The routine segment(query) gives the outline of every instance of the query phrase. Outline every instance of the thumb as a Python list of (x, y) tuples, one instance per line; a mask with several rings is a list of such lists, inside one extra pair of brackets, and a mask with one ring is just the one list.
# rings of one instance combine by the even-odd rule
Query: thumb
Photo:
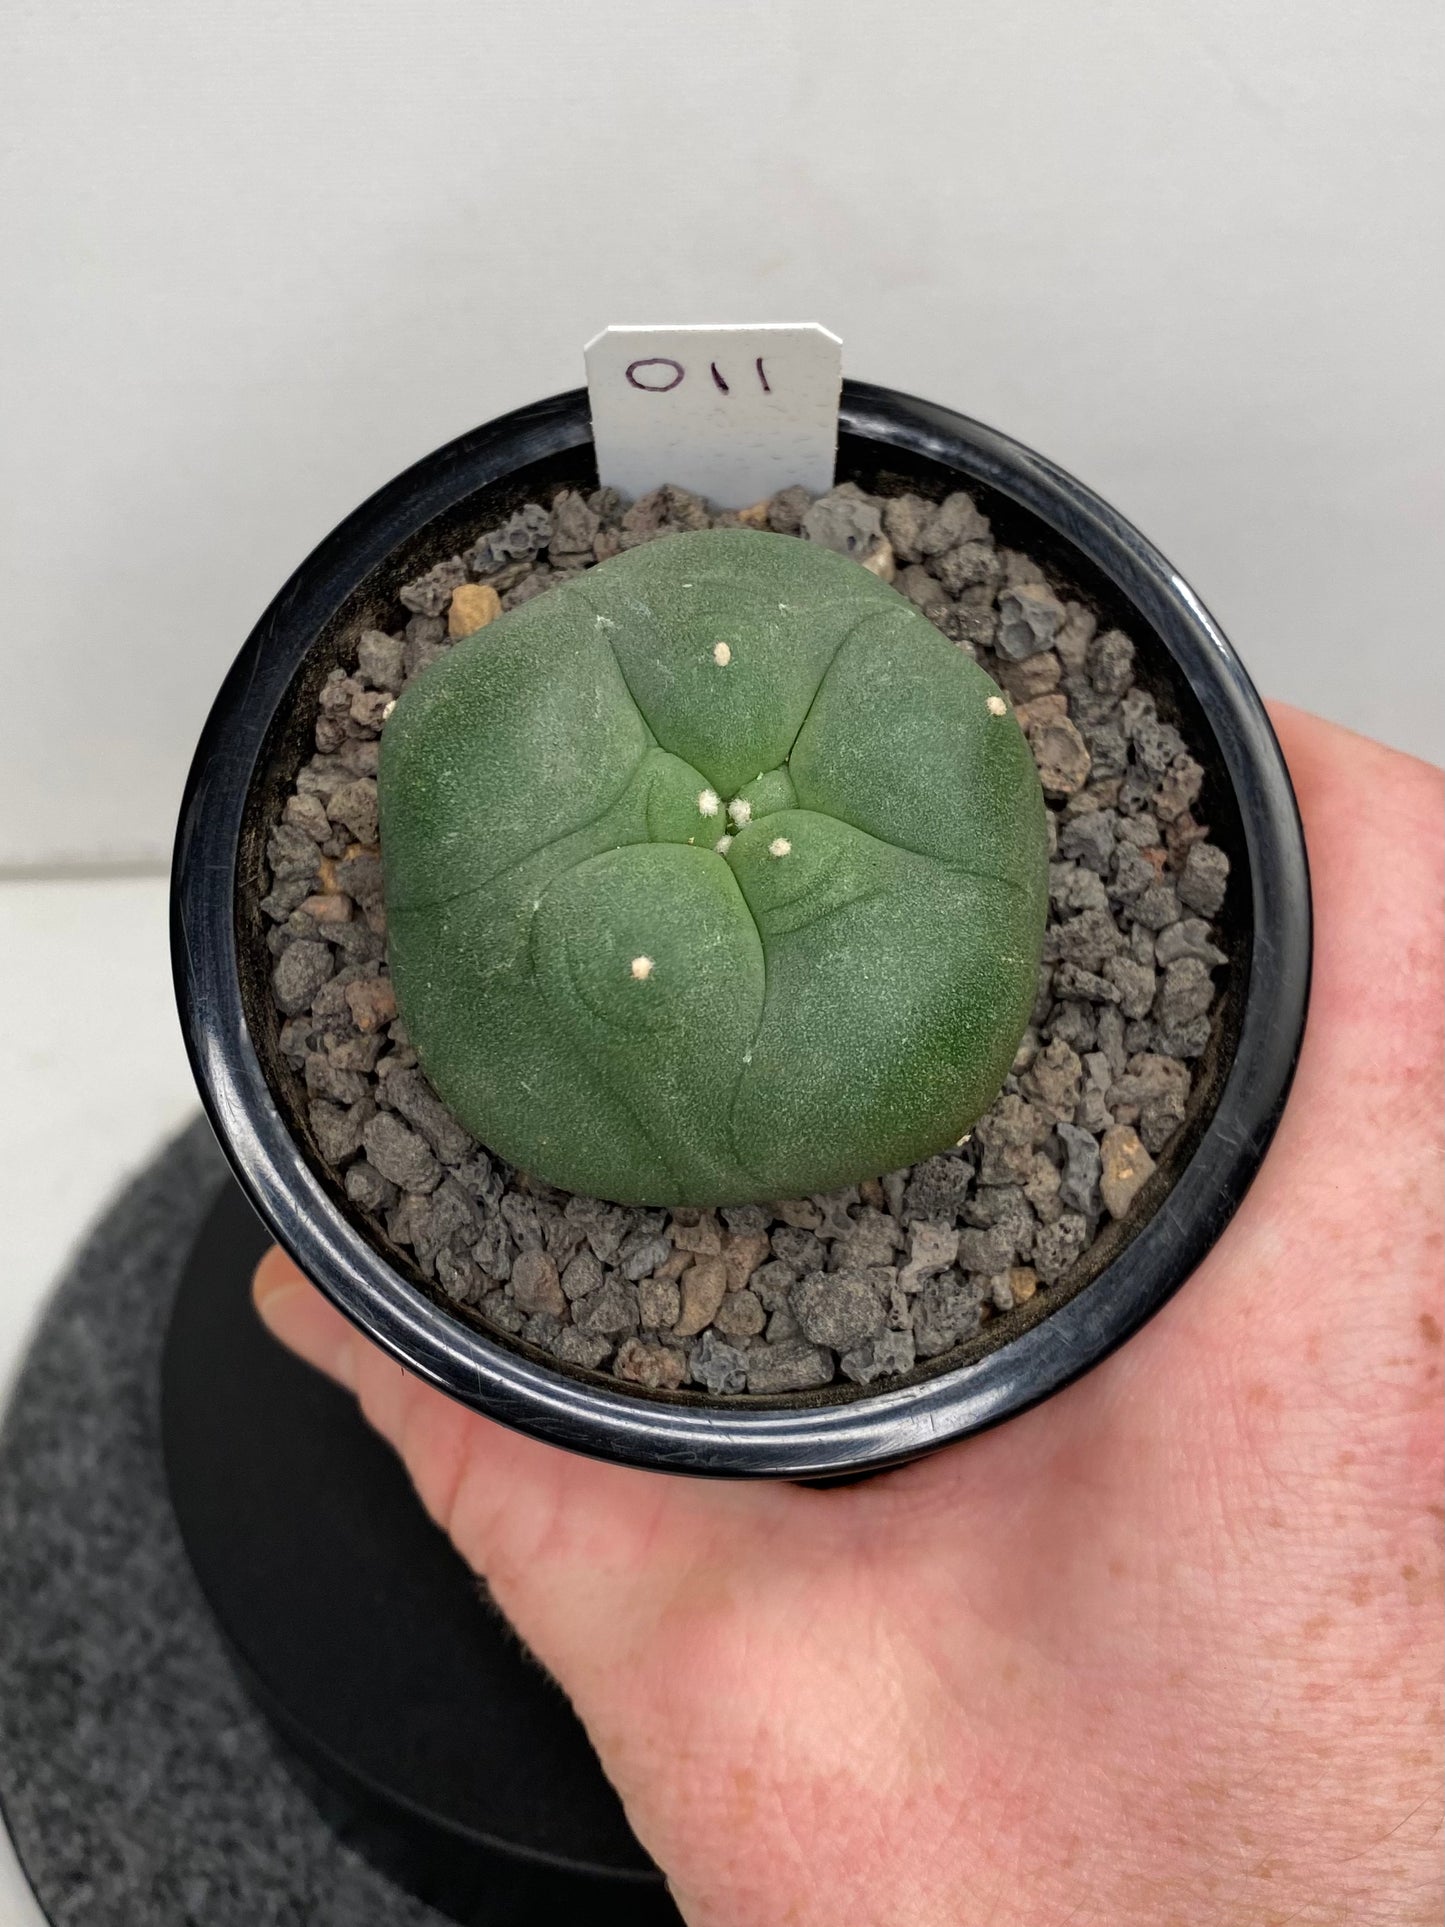
[(257, 1310), (274, 1337), (355, 1394), (367, 1419), (399, 1452), (428, 1512), (481, 1577), (527, 1644), (575, 1697), (598, 1666), (614, 1666), (627, 1648), (642, 1645), (674, 1601), (737, 1578), (776, 1532), (781, 1516), (809, 1495), (782, 1489), (725, 1485), (609, 1466), (529, 1439), (477, 1414), (430, 1387), (371, 1344), (309, 1283), (286, 1255), (273, 1247), (258, 1266), (253, 1289)]

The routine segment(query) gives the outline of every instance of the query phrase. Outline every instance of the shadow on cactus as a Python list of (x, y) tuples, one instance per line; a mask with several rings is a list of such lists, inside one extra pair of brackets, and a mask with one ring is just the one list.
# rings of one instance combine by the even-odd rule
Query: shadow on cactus
[(555, 1185), (625, 1203), (709, 1205), (808, 1195), (902, 1167), (955, 1142), (999, 1094), (1033, 1003), (1047, 902), (1046, 812), (1031, 753), (996, 685), (909, 602), (854, 562), (791, 537), (722, 529), (677, 536), (623, 554), (525, 604), (459, 645), (403, 695), (382, 739), (380, 795), (390, 963), (400, 1010), (425, 1072), (455, 1114), (482, 1143)]

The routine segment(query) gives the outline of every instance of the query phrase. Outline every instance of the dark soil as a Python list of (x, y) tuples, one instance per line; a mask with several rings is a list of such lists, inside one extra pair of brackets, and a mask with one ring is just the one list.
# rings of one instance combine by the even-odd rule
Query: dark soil
[[(1178, 731), (1134, 678), (1134, 642), (1052, 584), (1030, 556), (999, 546), (969, 495), (872, 497), (848, 483), (816, 501), (793, 489), (739, 518), (669, 486), (629, 505), (608, 489), (530, 504), (401, 590), (394, 628), (357, 635), (350, 670), (336, 669), (320, 691), (315, 747), (269, 837), (270, 889), (265, 901), (281, 1053), (305, 1081), (313, 1143), (360, 1213), (446, 1295), (494, 1330), (564, 1363), (651, 1390), (778, 1395), (843, 1382), (882, 1384), (974, 1341), (987, 1323), (1022, 1305), (1065, 1296), (1097, 1241), (1122, 1219), (1182, 1125), (1217, 1016), (1215, 975), (1226, 961), (1215, 927), (1230, 863), (1193, 813), (1205, 774)], [(884, 575), (997, 680), (1028, 734), (1048, 800), (1053, 856), (1049, 923), (1035, 1011), (1002, 1096), (961, 1145), (908, 1169), (826, 1196), (710, 1211), (626, 1208), (556, 1190), (478, 1147), (430, 1089), (397, 1016), (387, 973), (375, 782), (379, 739), (392, 700), (448, 648), (453, 593), (465, 584), (490, 584), (506, 610), (620, 550), (679, 531), (741, 521), (837, 547)]]

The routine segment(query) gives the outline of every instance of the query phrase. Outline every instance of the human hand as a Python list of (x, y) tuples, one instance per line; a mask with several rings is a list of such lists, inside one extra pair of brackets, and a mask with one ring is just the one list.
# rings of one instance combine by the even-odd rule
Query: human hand
[(267, 1324), (290, 1347), (356, 1391), (367, 1417), (402, 1453), (424, 1503), (576, 1706), (636, 1828), (693, 1927), (870, 1927), (870, 1923), (1247, 1927), (1268, 1923), (1425, 1923), (1438, 1915), (1438, 1661), (1441, 1507), (1440, 785), (1436, 772), (1302, 714), (1274, 713), (1304, 813), (1315, 887), (1317, 942), (1312, 1012), (1297, 1081), (1273, 1149), (1234, 1223), (1182, 1293), (1122, 1351), (1079, 1384), (1001, 1429), (859, 1486), (831, 1491), (682, 1480), (595, 1464), (505, 1430), (431, 1390), (363, 1340), (276, 1250), (260, 1264), (255, 1296)]

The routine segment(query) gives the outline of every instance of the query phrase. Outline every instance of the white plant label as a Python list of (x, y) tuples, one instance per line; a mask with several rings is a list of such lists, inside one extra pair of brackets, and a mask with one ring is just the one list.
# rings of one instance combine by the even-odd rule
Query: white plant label
[(841, 340), (819, 324), (755, 324), (747, 326), (610, 326), (588, 343), (584, 354), (600, 482), (634, 498), (664, 483), (678, 484), (705, 497), (719, 508), (743, 509), (794, 483), (818, 495), (833, 486), (841, 383)]

